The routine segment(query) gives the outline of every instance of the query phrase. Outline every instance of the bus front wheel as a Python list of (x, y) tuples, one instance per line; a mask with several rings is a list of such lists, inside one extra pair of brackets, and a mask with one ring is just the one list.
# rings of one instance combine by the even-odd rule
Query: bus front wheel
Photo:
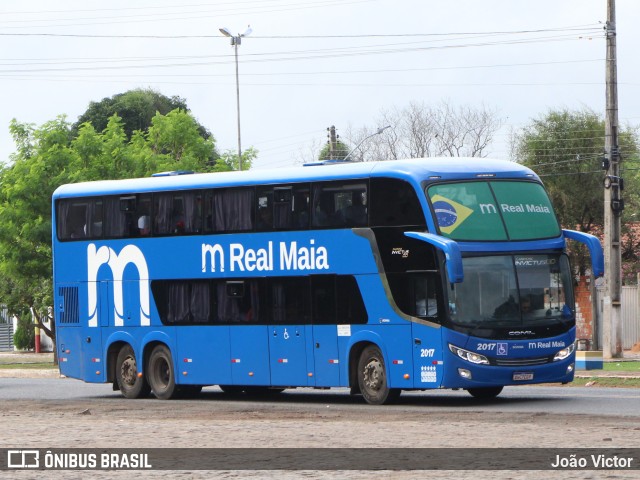
[(503, 389), (503, 386), (498, 386), (494, 387), (470, 388), (466, 390), (474, 397), (480, 399), (492, 399), (496, 397), (500, 394)]
[(400, 396), (401, 390), (389, 388), (387, 378), (387, 374), (383, 357), (378, 347), (371, 345), (363, 350), (358, 363), (358, 373), (357, 377), (360, 390), (364, 398), (369, 404), (378, 405), (386, 404), (394, 402)]
[(150, 387), (143, 375), (138, 374), (138, 369), (137, 362), (134, 351), (130, 345), (125, 345), (119, 351), (116, 362), (116, 378), (119, 389), (125, 398), (134, 399), (148, 396), (150, 392)]
[(164, 400), (173, 398), (178, 391), (175, 381), (175, 374), (171, 354), (168, 348), (163, 345), (158, 345), (153, 350), (149, 358), (147, 369), (147, 376), (148, 382), (155, 396), (159, 399)]

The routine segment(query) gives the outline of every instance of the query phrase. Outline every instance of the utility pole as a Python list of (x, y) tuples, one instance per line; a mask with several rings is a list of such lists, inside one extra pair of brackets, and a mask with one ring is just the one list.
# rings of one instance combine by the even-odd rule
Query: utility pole
[(337, 140), (336, 129), (333, 125), (327, 128), (329, 132), (328, 136), (329, 140), (329, 159), (332, 160), (336, 159), (337, 155)]
[(230, 38), (231, 44), (234, 48), (235, 67), (236, 87), (237, 124), (237, 134), (238, 154), (239, 170), (243, 171), (242, 158), (241, 135), (240, 104), (239, 68), (238, 65), (238, 47), (241, 43), (242, 38), (247, 36), (253, 31), (249, 25), (247, 29), (243, 34), (234, 35), (225, 27), (218, 30), (225, 36)]
[(621, 193), (623, 187), (620, 172), (621, 157), (619, 153), (618, 136), (618, 107), (617, 82), (616, 36), (615, 0), (607, 0), (606, 47), (606, 105), (605, 128), (605, 157), (602, 168), (607, 171), (604, 183), (604, 225), (605, 287), (603, 311), (603, 356), (606, 359), (623, 357), (622, 340), (621, 287), (621, 216), (624, 205)]

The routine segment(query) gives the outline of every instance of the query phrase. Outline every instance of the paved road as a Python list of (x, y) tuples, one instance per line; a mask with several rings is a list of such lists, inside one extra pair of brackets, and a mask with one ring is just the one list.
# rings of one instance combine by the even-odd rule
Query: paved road
[[(579, 414), (640, 417), (640, 389), (556, 386), (507, 387), (497, 399), (490, 401), (478, 401), (463, 391), (441, 390), (422, 392), (404, 392), (397, 405), (387, 407), (399, 412), (426, 408), (447, 411), (520, 412), (554, 414)], [(60, 378), (1, 378), (0, 383), (0, 400), (58, 401), (62, 400), (96, 402), (107, 400), (123, 405), (130, 405), (133, 401), (122, 398), (119, 392), (112, 391), (111, 386), (104, 384), (87, 384), (77, 380)], [(288, 390), (284, 393), (268, 399), (257, 397), (230, 397), (215, 387), (206, 387), (199, 397), (199, 402), (221, 403), (240, 402), (257, 407), (267, 400), (271, 408), (280, 406), (284, 409), (302, 404), (329, 405), (334, 408), (377, 408), (366, 405), (360, 397), (351, 397), (346, 389), (318, 390), (304, 388)], [(153, 398), (143, 401), (157, 403), (161, 402)]]
[[(625, 389), (559, 386), (507, 387), (496, 400), (479, 402), (465, 392), (439, 391), (403, 393), (398, 405), (377, 407), (366, 405), (360, 397), (351, 397), (346, 389), (323, 391), (308, 389), (291, 390), (272, 398), (230, 397), (214, 387), (206, 388), (197, 400), (160, 401), (155, 399), (126, 400), (105, 384), (86, 384), (77, 380), (54, 378), (0, 378), (0, 401), (3, 407), (0, 413), (0, 446), (7, 448), (158, 448), (174, 447), (191, 449), (228, 447), (233, 448), (278, 447), (290, 450), (291, 462), (297, 462), (296, 449), (305, 448), (441, 448), (446, 447), (525, 448), (640, 448), (640, 389)], [(220, 472), (154, 471), (136, 473), (136, 478), (164, 479), (173, 477), (205, 479), (276, 478), (280, 480), (297, 480), (302, 474), (296, 471), (231, 471)], [(479, 480), (510, 480), (531, 477), (532, 472), (506, 471), (394, 471), (393, 480), (422, 478), (439, 479), (460, 479), (470, 475)], [(577, 480), (607, 478), (637, 478), (637, 472), (617, 471), (604, 472), (582, 471), (553, 472), (553, 478)], [(311, 479), (345, 478), (368, 480), (377, 474), (364, 471), (305, 471), (304, 478)], [(55, 478), (130, 478), (128, 472), (90, 472), (60, 471)], [(40, 472), (21, 472), (20, 478), (43, 478)]]

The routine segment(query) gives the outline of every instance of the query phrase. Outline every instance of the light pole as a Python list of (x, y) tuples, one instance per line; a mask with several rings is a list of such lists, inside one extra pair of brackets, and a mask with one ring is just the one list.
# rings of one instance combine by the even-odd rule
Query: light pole
[(231, 44), (234, 48), (235, 58), (236, 90), (237, 110), (237, 126), (238, 148), (238, 152), (239, 170), (242, 171), (242, 158), (241, 139), (240, 106), (239, 80), (238, 59), (238, 47), (241, 43), (241, 38), (249, 35), (253, 31), (249, 26), (245, 32), (234, 36), (230, 32), (226, 27), (220, 28), (219, 31), (225, 36), (230, 37)]
[(342, 161), (346, 161), (357, 149), (359, 149), (362, 144), (367, 140), (372, 137), (376, 135), (382, 134), (386, 129), (391, 128), (391, 124), (387, 126), (383, 127), (377, 129), (377, 131), (369, 135), (360, 141), (357, 146), (350, 151), (343, 159)]

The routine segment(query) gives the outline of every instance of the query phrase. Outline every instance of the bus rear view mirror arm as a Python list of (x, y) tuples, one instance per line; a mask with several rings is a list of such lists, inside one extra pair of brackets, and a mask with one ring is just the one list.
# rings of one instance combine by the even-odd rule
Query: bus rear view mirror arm
[(604, 274), (604, 258), (602, 246), (598, 238), (590, 234), (573, 230), (562, 229), (564, 237), (577, 241), (586, 245), (589, 251), (591, 259), (592, 269), (594, 276), (599, 277)]
[(460, 249), (457, 242), (441, 236), (423, 232), (405, 232), (405, 236), (429, 243), (444, 253), (446, 260), (446, 269), (450, 283), (461, 283), (464, 278), (462, 260)]

